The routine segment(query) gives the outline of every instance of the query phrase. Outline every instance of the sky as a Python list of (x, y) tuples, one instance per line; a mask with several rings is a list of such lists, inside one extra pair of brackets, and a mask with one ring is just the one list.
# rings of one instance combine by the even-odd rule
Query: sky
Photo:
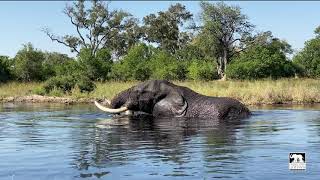
[[(56, 42), (53, 42), (40, 30), (45, 27), (49, 27), (56, 35), (75, 34), (75, 29), (70, 23), (68, 17), (62, 12), (66, 5), (73, 2), (61, 1), (0, 1), (0, 22), (1, 26), (0, 31), (0, 55), (6, 55), (13, 57), (23, 46), (21, 45), (30, 42), (38, 49), (45, 51), (54, 51), (74, 56), (68, 48)], [(320, 25), (320, 2), (312, 1), (303, 2), (293, 1), (225, 1), (228, 5), (236, 5), (240, 6), (242, 13), (248, 16), (250, 22), (256, 26), (256, 30), (261, 31), (272, 31), (274, 36), (287, 41), (293, 48), (296, 52), (304, 47), (304, 42), (314, 37), (314, 29)], [(133, 15), (141, 20), (146, 15), (167, 9), (172, 4), (179, 2), (187, 7), (187, 9), (193, 13), (196, 21), (199, 17), (200, 10), (199, 1), (112, 1), (110, 5), (110, 9), (121, 9), (129, 12)]]

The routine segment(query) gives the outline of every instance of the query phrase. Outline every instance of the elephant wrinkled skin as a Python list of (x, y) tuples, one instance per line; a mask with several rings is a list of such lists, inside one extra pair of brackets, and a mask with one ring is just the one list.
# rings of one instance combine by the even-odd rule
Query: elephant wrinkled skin
[(111, 100), (109, 107), (105, 107), (96, 102), (95, 103), (99, 109), (112, 113), (118, 113), (131, 111), (132, 112), (141, 112), (149, 114), (155, 117), (206, 117), (222, 119), (231, 119), (246, 118), (251, 114), (248, 108), (240, 102), (238, 100), (226, 97), (212, 97), (199, 94), (186, 87), (176, 85), (165, 80), (148, 80), (150, 81), (143, 82), (139, 84), (121, 92)]

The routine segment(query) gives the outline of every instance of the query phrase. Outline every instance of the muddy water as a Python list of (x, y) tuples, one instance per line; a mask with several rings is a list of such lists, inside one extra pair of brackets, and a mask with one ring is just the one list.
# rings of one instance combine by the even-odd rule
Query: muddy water
[[(33, 179), (166, 179), (209, 179), (213, 178), (238, 179), (319, 179), (320, 171), (320, 106), (281, 106), (251, 107), (254, 116), (246, 120), (230, 122), (220, 122), (213, 119), (152, 119), (144, 117), (129, 120), (125, 118), (114, 120), (108, 115), (98, 110), (93, 105), (77, 105), (71, 106), (48, 104), (0, 104), (0, 179)], [(293, 171), (288, 169), (288, 156), (290, 152), (306, 152), (307, 170)]]

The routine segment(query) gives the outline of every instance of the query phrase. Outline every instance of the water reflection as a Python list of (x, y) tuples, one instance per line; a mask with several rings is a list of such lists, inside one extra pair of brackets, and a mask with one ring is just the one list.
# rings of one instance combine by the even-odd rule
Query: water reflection
[[(236, 148), (223, 149), (226, 146), (233, 146), (235, 139), (236, 128), (242, 125), (243, 121), (237, 120), (233, 122), (225, 122), (212, 119), (172, 118), (154, 119), (146, 116), (144, 117), (129, 119), (112, 119), (100, 120), (96, 122), (96, 127), (91, 129), (83, 128), (73, 131), (72, 135), (78, 143), (73, 145), (72, 149), (77, 149), (78, 154), (75, 154), (75, 160), (71, 165), (80, 170), (87, 170), (91, 167), (101, 168), (106, 167), (124, 166), (136, 161), (146, 161), (151, 160), (154, 165), (159, 166), (162, 164), (170, 164), (177, 167), (171, 172), (167, 172), (162, 175), (179, 176), (192, 176), (198, 170), (188, 172), (184, 169), (200, 169), (196, 166), (185, 167), (188, 163), (199, 160), (209, 162), (218, 160), (231, 161), (236, 161), (238, 157), (231, 155), (238, 152)], [(197, 153), (202, 153), (201, 157), (193, 156)], [(229, 164), (221, 164), (218, 168), (222, 168)], [(203, 165), (209, 167), (211, 165)]]

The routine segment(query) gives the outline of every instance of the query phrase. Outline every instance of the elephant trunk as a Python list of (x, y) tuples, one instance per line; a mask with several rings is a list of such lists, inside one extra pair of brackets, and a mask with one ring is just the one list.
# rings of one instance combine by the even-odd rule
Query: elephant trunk
[(132, 88), (130, 88), (128, 89), (124, 91), (123, 91), (115, 96), (111, 101), (109, 104), (110, 104), (110, 108), (114, 108), (114, 109), (122, 107), (128, 100), (130, 96), (130, 92), (132, 91)]

